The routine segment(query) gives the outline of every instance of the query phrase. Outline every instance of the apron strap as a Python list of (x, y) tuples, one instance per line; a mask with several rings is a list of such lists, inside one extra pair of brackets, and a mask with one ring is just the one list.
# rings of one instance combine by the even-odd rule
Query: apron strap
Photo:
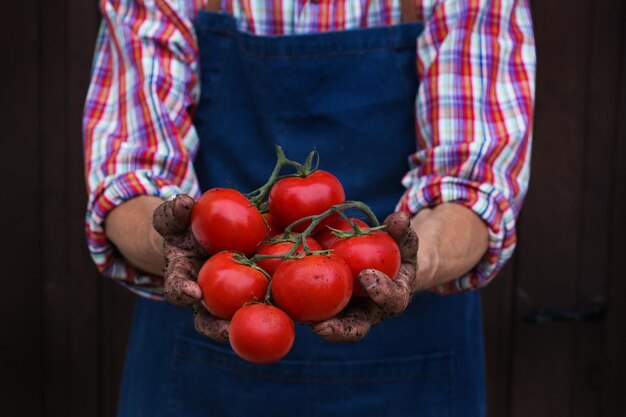
[[(414, 23), (418, 21), (417, 13), (416, 11), (415, 0), (401, 0), (401, 7), (402, 23)], [(221, 9), (221, 0), (208, 0), (204, 8), (203, 9), (208, 12), (219, 12)]]

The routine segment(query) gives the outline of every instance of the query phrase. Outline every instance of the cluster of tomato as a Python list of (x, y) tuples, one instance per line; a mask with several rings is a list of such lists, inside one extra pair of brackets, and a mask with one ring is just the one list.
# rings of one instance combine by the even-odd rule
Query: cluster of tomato
[[(271, 180), (266, 184), (269, 198), (261, 204), (233, 189), (217, 188), (205, 192), (193, 206), (191, 228), (199, 244), (212, 255), (199, 271), (198, 282), (202, 290), (205, 307), (214, 316), (231, 321), (229, 339), (232, 348), (240, 357), (255, 363), (271, 363), (279, 360), (289, 352), (295, 339), (294, 323), (315, 323), (331, 318), (343, 310), (353, 296), (368, 296), (355, 277), (364, 269), (375, 268), (394, 278), (400, 269), (400, 254), (396, 242), (386, 233), (359, 220), (349, 218), (342, 214), (342, 210), (363, 204), (345, 201), (344, 189), (336, 177), (323, 170), (301, 171), (299, 175), (291, 175)], [(262, 215), (257, 205), (269, 210)]]

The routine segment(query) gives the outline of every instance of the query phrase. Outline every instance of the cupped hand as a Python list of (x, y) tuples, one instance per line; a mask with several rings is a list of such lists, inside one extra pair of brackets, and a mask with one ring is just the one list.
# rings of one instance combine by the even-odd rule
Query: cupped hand
[(164, 239), (164, 249), (165, 263), (164, 276), (165, 280), (164, 293), (166, 300), (172, 304), (180, 306), (193, 306), (195, 328), (199, 333), (216, 341), (221, 342), (228, 340), (228, 321), (219, 319), (211, 315), (201, 304), (202, 292), (196, 281), (199, 270), (209, 256), (200, 246), (191, 232), (191, 213), (194, 203), (194, 199), (188, 195), (180, 194), (172, 200), (165, 202), (156, 208), (153, 214), (153, 227)]
[(348, 306), (337, 316), (322, 322), (312, 325), (312, 331), (331, 342), (353, 342), (361, 340), (373, 326), (379, 323), (388, 317), (402, 313), (407, 307), (416, 288), (417, 256), (419, 240), (415, 232), (411, 227), (409, 214), (402, 212), (395, 212), (388, 216), (383, 223), (387, 225), (386, 231), (397, 242), (400, 249), (402, 262), (399, 273), (393, 280), (380, 271), (373, 269), (367, 269), (361, 272), (358, 277), (359, 282), (368, 293), (369, 298), (353, 298)]

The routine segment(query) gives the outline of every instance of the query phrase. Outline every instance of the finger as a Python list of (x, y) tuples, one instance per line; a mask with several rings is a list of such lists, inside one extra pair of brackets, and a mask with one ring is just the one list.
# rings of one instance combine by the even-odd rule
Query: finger
[(166, 245), (166, 259), (164, 293), (165, 298), (171, 303), (176, 305), (187, 306), (191, 305), (202, 297), (201, 290), (196, 281), (198, 272), (203, 262), (202, 258), (187, 255), (184, 251), (176, 247)]
[(416, 266), (417, 260), (417, 255), (419, 248), (419, 239), (416, 232), (413, 228), (409, 227), (406, 231), (402, 241), (399, 245), (400, 250), (401, 254), (401, 259), (403, 263), (409, 263)]
[(398, 275), (395, 280), (391, 280), (386, 274), (374, 269), (367, 269), (360, 272), (358, 276), (358, 280), (368, 294), (371, 300), (383, 310), (387, 313), (395, 315), (404, 311), (408, 305), (411, 293), (411, 289), (410, 270), (415, 268), (410, 264), (402, 264)]
[(402, 261), (407, 263), (416, 264), (417, 256), (417, 252), (419, 248), (419, 239), (416, 233), (411, 226), (410, 221), (410, 216), (404, 212), (394, 212), (387, 217), (384, 222), (387, 226), (386, 231), (397, 243), (400, 249), (401, 257)]
[(164, 245), (165, 255), (165, 266), (164, 275), (165, 279), (164, 290), (165, 298), (171, 303), (176, 305), (187, 306), (191, 305), (202, 297), (201, 290), (196, 282), (198, 273), (207, 257), (203, 251), (196, 242), (189, 239), (190, 233), (185, 237), (177, 237), (167, 240)]
[(164, 239), (164, 244), (165, 256), (171, 258), (184, 256), (204, 260), (209, 257), (204, 249), (199, 244), (193, 234), (188, 230), (187, 232), (177, 235), (168, 237)]
[(202, 306), (198, 303), (194, 305), (194, 323), (196, 331), (202, 335), (220, 343), (228, 342), (229, 328), (230, 321), (219, 319), (213, 316)]
[(191, 211), (195, 202), (191, 196), (184, 194), (179, 194), (172, 200), (165, 202), (156, 208), (153, 214), (153, 226), (155, 230), (165, 238), (182, 233), (189, 229), (191, 218)]
[(406, 293), (408, 298), (407, 304), (410, 302), (411, 298), (417, 289), (417, 283), (416, 278), (417, 266), (413, 264), (407, 263), (402, 263), (398, 274), (396, 277), (394, 282), (397, 287), (402, 288), (402, 291)]
[(177, 275), (169, 277), (165, 282), (164, 291), (164, 296), (168, 302), (175, 305), (182, 306), (191, 306), (201, 298), (202, 294), (199, 285), (193, 281)]
[(327, 340), (333, 342), (356, 342), (362, 339), (368, 333), (372, 326), (372, 324), (362, 312), (352, 311), (351, 314), (335, 317), (319, 323), (314, 324), (312, 327), (313, 332)]
[(399, 212), (394, 212), (387, 216), (383, 222), (387, 226), (385, 231), (391, 235), (391, 237), (399, 243), (401, 242), (406, 231), (406, 229), (410, 227), (410, 217), (408, 213), (401, 211), (397, 211)]

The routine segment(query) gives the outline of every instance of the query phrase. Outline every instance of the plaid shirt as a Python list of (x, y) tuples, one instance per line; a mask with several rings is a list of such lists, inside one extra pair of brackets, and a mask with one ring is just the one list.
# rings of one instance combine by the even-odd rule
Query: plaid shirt
[[(460, 203), (476, 212), (489, 227), (489, 249), (473, 271), (435, 290), (445, 293), (478, 288), (489, 282), (512, 254), (516, 242), (515, 221), (527, 189), (536, 61), (529, 0), (415, 0), (418, 17), (426, 26), (416, 43), (418, 76), (421, 82), (415, 103), (417, 152), (409, 156), (408, 172), (402, 181), (407, 190), (397, 206), (414, 214), (422, 208), (446, 202)], [(161, 298), (163, 278), (147, 275), (128, 266), (104, 235), (103, 222), (110, 209), (137, 195), (154, 195), (166, 199), (183, 192), (198, 197), (200, 192), (192, 164), (199, 142), (190, 111), (199, 99), (198, 50), (192, 22), (203, 0), (101, 0), (102, 24), (97, 41), (91, 81), (84, 114), (84, 142), (86, 178), (89, 196), (86, 226), (89, 249), (99, 270), (146, 297)], [(222, 9), (235, 16), (241, 30), (260, 35), (283, 35), (335, 31), (400, 23), (400, 0), (222, 0)]]

